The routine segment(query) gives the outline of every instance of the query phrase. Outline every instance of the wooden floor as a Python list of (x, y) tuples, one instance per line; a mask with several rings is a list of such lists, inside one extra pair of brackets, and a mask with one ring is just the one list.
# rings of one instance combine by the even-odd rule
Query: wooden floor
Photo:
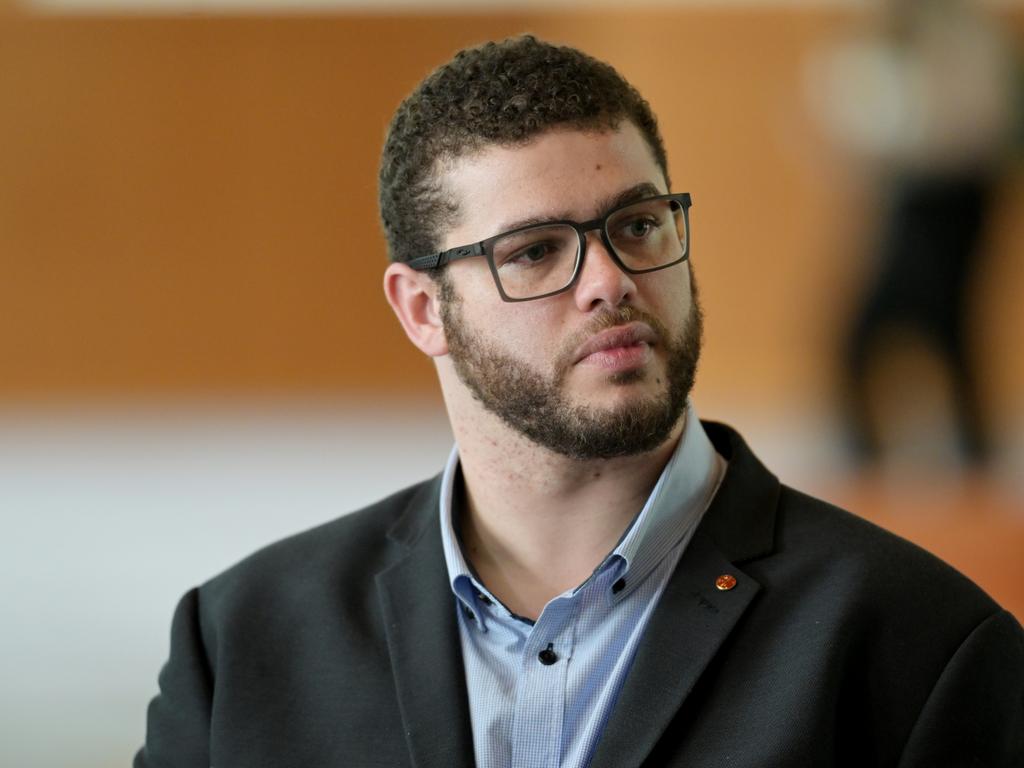
[(865, 474), (836, 482), (820, 495), (933, 552), (969, 577), (1024, 623), (1024, 506), (1019, 496), (982, 477), (961, 478), (951, 481), (925, 477), (897, 483), (879, 476)]

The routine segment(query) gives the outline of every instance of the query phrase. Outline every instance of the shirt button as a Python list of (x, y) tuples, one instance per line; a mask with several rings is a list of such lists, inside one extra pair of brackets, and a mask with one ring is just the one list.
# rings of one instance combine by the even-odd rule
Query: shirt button
[(731, 590), (736, 586), (737, 582), (736, 578), (730, 574), (722, 574), (716, 579), (715, 584), (718, 590), (725, 591)]
[(626, 582), (624, 578), (621, 578), (612, 584), (612, 593), (617, 594), (623, 590), (626, 586)]
[(477, 592), (476, 595), (479, 600), (485, 604), (489, 606), (493, 604), (492, 600), (483, 593), (481, 592)]
[(546, 649), (539, 651), (538, 658), (541, 663), (547, 666), (554, 664), (558, 661), (558, 655), (553, 650), (553, 644), (549, 643)]
[(467, 605), (463, 604), (462, 606), (463, 612), (467, 619), (474, 621), (476, 617), (474, 613)]

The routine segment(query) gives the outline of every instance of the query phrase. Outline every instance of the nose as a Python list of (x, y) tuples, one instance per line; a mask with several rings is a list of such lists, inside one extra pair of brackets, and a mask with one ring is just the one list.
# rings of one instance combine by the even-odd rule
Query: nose
[(636, 296), (636, 286), (633, 277), (620, 268), (610, 253), (600, 234), (594, 230), (586, 234), (580, 275), (575, 286), (574, 295), (578, 308), (584, 312), (589, 312), (606, 303), (609, 307), (616, 307), (628, 302)]

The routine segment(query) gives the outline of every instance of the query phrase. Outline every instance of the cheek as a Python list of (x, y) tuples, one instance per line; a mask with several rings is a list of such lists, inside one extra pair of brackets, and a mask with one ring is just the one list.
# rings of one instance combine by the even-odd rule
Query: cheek
[(681, 269), (674, 274), (669, 274), (677, 268), (673, 267), (666, 271), (651, 273), (640, 287), (641, 302), (644, 298), (662, 321), (670, 325), (688, 316), (692, 301), (689, 269)]
[(482, 321), (491, 329), (492, 336), (507, 350), (521, 359), (533, 361), (544, 360), (556, 348), (561, 335), (558, 323), (545, 311), (535, 311), (543, 307), (532, 307), (527, 303), (511, 303), (501, 302), (499, 306), (491, 306)]
[(689, 316), (692, 302), (691, 285), (689, 277), (689, 272), (687, 271), (684, 276), (674, 287), (671, 298), (671, 305), (674, 309), (680, 320)]
[(559, 341), (564, 343), (565, 333), (554, 307), (546, 306), (544, 301), (516, 303), (502, 301), (492, 283), (488, 287), (492, 295), (487, 294), (471, 306), (471, 299), (464, 295), (463, 316), (468, 325), (477, 332), (485, 343), (542, 371), (559, 351)]
[(481, 258), (474, 258), (457, 262), (449, 266), (449, 277), (455, 287), (458, 294), (464, 297), (475, 305), (493, 300), (501, 301), (487, 263)]
[(514, 336), (510, 337), (510, 342), (518, 357), (535, 365), (538, 369), (546, 371), (561, 351), (560, 343), (564, 343), (565, 337), (556, 324), (545, 323), (538, 320), (515, 326)]

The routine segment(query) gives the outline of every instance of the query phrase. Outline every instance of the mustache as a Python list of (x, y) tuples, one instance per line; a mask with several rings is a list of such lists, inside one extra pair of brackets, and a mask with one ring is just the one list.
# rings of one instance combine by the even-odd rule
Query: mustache
[(595, 317), (566, 341), (556, 359), (555, 368), (556, 380), (561, 381), (574, 363), (575, 351), (589, 338), (605, 330), (635, 322), (640, 322), (649, 326), (657, 336), (657, 343), (662, 344), (668, 343), (670, 336), (667, 329), (662, 322), (652, 315), (638, 308), (627, 305), (606, 311)]

